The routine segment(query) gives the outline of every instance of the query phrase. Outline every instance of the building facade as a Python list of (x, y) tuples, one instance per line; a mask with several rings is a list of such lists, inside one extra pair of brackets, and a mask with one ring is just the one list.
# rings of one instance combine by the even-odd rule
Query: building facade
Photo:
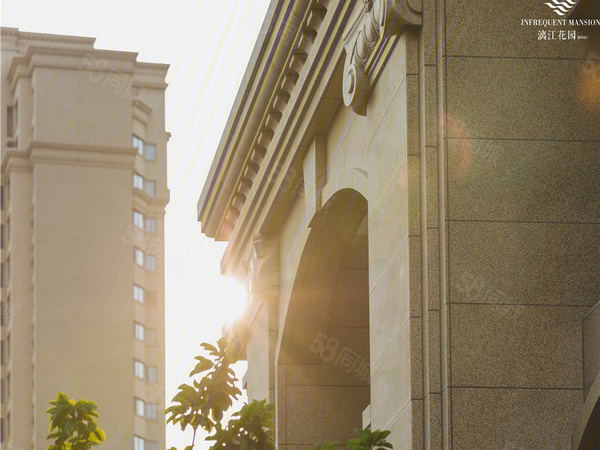
[(166, 181), (165, 80), (167, 65), (136, 62), (137, 54), (94, 49), (94, 39), (23, 32), (12, 28), (2, 28), (1, 117), (2, 252), (1, 387), (2, 448), (14, 450), (46, 449), (49, 424), (46, 411), (59, 392), (64, 392), (71, 398), (92, 400), (98, 404), (99, 424), (107, 433), (106, 447), (113, 449), (165, 449), (164, 404), (164, 210), (169, 197)]
[(248, 367), (245, 381), (250, 399), (268, 398), (276, 405), (276, 440), (279, 449), (307, 449), (316, 442), (349, 439), (354, 428), (368, 427), (391, 430), (390, 440), (396, 449), (590, 449), (599, 448), (600, 384), (600, 22), (597, 1), (370, 0), (351, 2), (332, 0), (273, 1), (197, 207), (204, 234), (229, 243), (221, 264), (223, 273), (248, 281), (252, 301), (234, 333), (245, 344)]

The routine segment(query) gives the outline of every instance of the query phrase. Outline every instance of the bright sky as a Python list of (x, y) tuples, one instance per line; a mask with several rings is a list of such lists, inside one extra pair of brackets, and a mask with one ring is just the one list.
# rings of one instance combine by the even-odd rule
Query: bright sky
[[(139, 52), (138, 60), (170, 64), (167, 80), (166, 129), (173, 134), (168, 146), (168, 180), (171, 196), (166, 215), (166, 329), (167, 404), (174, 395), (179, 384), (186, 382), (201, 341), (215, 341), (220, 337), (222, 326), (239, 307), (243, 291), (220, 276), (219, 265), (224, 246), (203, 236), (196, 218), (196, 204), (267, 9), (268, 0), (1, 0), (0, 16), (2, 25), (26, 31), (96, 37), (95, 48)], [(191, 442), (177, 429), (167, 428), (167, 447), (176, 446), (181, 449)], [(196, 449), (209, 448), (202, 443)]]

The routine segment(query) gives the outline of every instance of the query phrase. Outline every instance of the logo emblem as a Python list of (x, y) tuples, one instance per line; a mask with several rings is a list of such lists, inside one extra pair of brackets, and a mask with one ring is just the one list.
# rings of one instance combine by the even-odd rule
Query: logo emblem
[(563, 16), (569, 12), (573, 9), (577, 2), (574, 0), (565, 0), (561, 1), (557, 0), (552, 0), (549, 2), (544, 3), (553, 10), (558, 16)]

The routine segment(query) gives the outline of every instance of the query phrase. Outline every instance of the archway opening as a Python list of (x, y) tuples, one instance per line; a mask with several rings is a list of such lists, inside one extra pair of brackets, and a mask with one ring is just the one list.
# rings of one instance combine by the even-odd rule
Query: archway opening
[(318, 442), (345, 441), (353, 436), (353, 430), (367, 425), (368, 419), (362, 420), (370, 401), (368, 229), (367, 220), (367, 201), (354, 190), (345, 190), (336, 194), (325, 206), (326, 210), (315, 223), (305, 247), (286, 321), (287, 337), (285, 344), (286, 361), (279, 368), (280, 397), (284, 396), (285, 404), (278, 400), (278, 407), (285, 406), (285, 439), (287, 445), (312, 445)]

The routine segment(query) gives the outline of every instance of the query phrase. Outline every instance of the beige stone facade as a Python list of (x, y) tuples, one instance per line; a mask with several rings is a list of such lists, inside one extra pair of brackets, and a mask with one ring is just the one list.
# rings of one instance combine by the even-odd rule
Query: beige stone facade
[(2, 379), (2, 448), (16, 450), (47, 449), (48, 404), (61, 390), (73, 398), (84, 398), (98, 403), (99, 424), (107, 432), (107, 449), (165, 449), (164, 400), (164, 211), (169, 195), (166, 184), (165, 78), (167, 65), (136, 62), (137, 54), (93, 49), (94, 39), (21, 32), (17, 29), (2, 28), (1, 116), (2, 168)]
[(197, 207), (204, 234), (229, 243), (222, 262), (223, 272), (249, 282), (252, 301), (236, 332), (246, 346), (248, 369), (245, 380), (250, 398), (267, 398), (276, 404), (276, 437), (278, 449), (304, 449), (321, 440), (344, 440), (361, 426), (392, 430), (390, 439), (396, 449), (592, 449), (598, 446), (600, 406), (600, 52), (599, 26), (544, 25), (544, 20), (600, 18), (597, 2), (581, 1), (562, 17), (542, 1), (434, 0), (379, 0), (367, 1), (305, 0), (273, 1)]

